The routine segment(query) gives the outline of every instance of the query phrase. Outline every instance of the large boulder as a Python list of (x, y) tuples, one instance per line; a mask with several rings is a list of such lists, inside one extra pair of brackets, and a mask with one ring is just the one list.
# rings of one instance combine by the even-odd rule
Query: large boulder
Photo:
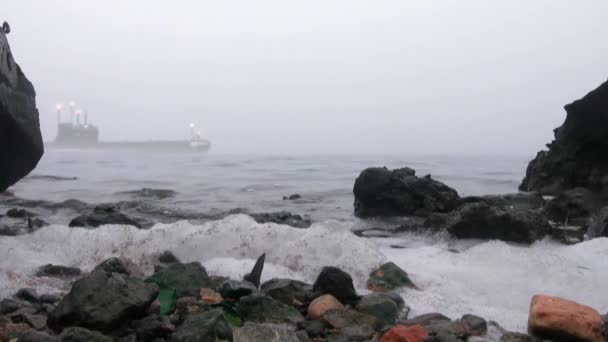
[(557, 194), (565, 190), (577, 187), (583, 187), (595, 191), (608, 190), (608, 155), (606, 151), (608, 147), (608, 81), (591, 92), (581, 99), (565, 106), (567, 117), (562, 126), (554, 130), (555, 140), (547, 145), (550, 150), (539, 152), (535, 159), (531, 161), (527, 169), (526, 175), (520, 186), (521, 190), (538, 191), (543, 194)]
[(198, 262), (186, 263), (188, 264), (176, 263), (172, 264), (167, 267), (160, 270), (145, 280), (147, 282), (154, 283), (161, 288), (167, 288), (174, 289), (178, 298), (190, 296), (199, 296), (201, 288), (215, 288), (216, 286), (215, 281), (209, 277), (204, 267)]
[(557, 297), (539, 295), (532, 297), (528, 325), (528, 330), (530, 334), (543, 339), (552, 339), (560, 341), (580, 341), (599, 342), (603, 341), (602, 333), (603, 331), (603, 318), (595, 309), (572, 301)]
[(522, 243), (531, 243), (542, 238), (551, 232), (551, 228), (546, 217), (540, 212), (528, 210), (503, 210), (484, 203), (470, 203), (464, 205), (452, 214), (448, 220), (447, 230), (453, 236), (459, 238), (492, 239)]
[(322, 269), (313, 286), (313, 291), (320, 294), (330, 294), (344, 304), (355, 304), (360, 298), (356, 292), (353, 283), (352, 277), (347, 273), (337, 267), (327, 266)]
[(80, 326), (104, 332), (109, 332), (143, 316), (150, 305), (156, 298), (158, 294), (158, 288), (153, 284), (148, 284), (141, 280), (121, 273), (108, 272), (101, 269), (97, 269), (88, 275), (75, 282), (71, 290), (59, 303), (55, 309), (48, 315), (48, 326), (56, 330), (60, 330), (64, 327), (73, 326)]
[(14, 60), (5, 32), (0, 29), (0, 166), (0, 194), (34, 169), (44, 152), (43, 142), (39, 124), (39, 116), (35, 100), (36, 93), (32, 84), (25, 76), (20, 67)]
[(363, 171), (355, 181), (353, 192), (355, 197), (354, 207), (356, 215), (360, 217), (381, 216), (425, 216), (434, 212), (446, 213), (456, 208), (460, 197), (455, 190), (442, 183), (431, 178), (431, 176), (417, 177), (414, 170), (409, 168), (391, 170), (385, 168), (369, 168)]

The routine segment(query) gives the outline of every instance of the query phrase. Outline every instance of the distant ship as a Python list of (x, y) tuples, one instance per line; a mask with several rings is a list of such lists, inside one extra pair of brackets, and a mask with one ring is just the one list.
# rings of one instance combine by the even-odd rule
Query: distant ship
[(62, 121), (63, 105), (57, 105), (56, 109), (57, 115), (57, 135), (54, 141), (47, 146), (53, 148), (107, 148), (161, 150), (171, 151), (180, 150), (188, 150), (206, 152), (210, 149), (211, 145), (210, 141), (203, 139), (201, 135), (200, 131), (196, 131), (194, 124), (190, 124), (190, 139), (186, 140), (158, 140), (136, 141), (118, 141), (112, 142), (99, 140), (100, 131), (98, 127), (88, 122), (88, 113), (84, 110), (76, 110), (74, 102), (69, 103), (70, 121)]

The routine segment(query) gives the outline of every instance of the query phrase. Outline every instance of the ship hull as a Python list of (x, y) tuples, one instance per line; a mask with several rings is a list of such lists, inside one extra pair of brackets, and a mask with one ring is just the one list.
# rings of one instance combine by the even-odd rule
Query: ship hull
[(206, 141), (198, 141), (194, 143), (188, 140), (174, 141), (169, 140), (165, 141), (160, 140), (158, 141), (142, 141), (134, 142), (130, 141), (118, 142), (107, 142), (72, 144), (74, 143), (61, 143), (55, 142), (46, 144), (45, 147), (53, 149), (88, 149), (111, 150), (117, 149), (124, 150), (140, 150), (166, 152), (183, 151), (189, 151), (203, 153), (207, 153), (211, 146), (210, 142)]

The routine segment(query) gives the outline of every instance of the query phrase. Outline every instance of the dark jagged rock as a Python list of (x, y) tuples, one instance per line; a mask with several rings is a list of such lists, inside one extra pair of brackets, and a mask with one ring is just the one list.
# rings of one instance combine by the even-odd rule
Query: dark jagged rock
[(265, 253), (263, 253), (256, 261), (253, 268), (252, 267), (252, 271), (244, 276), (244, 280), (254, 285), (256, 289), (260, 287), (261, 276), (263, 271), (265, 260)]
[(286, 323), (297, 324), (303, 321), (304, 317), (294, 307), (277, 302), (269, 297), (254, 294), (243, 297), (236, 303), (236, 309), (242, 316), (245, 321), (250, 321), (260, 323)]
[(132, 325), (135, 331), (139, 341), (152, 341), (156, 338), (164, 338), (170, 335), (176, 328), (171, 324), (166, 316), (162, 317), (157, 315), (153, 315), (144, 318), (141, 320), (134, 321)]
[(49, 225), (49, 223), (41, 219), (37, 218), (28, 218), (27, 221), (27, 227), (30, 232), (32, 232), (41, 228)]
[(545, 201), (540, 194), (531, 192), (522, 192), (518, 193), (498, 195), (476, 196), (463, 197), (459, 202), (459, 205), (463, 205), (469, 203), (484, 203), (505, 210), (533, 210), (542, 208), (545, 204)]
[(313, 286), (313, 291), (320, 294), (331, 294), (343, 304), (354, 304), (361, 298), (358, 296), (354, 287), (352, 277), (347, 273), (336, 267), (323, 267)]
[(275, 223), (284, 225), (288, 225), (297, 228), (307, 228), (312, 225), (312, 221), (299, 215), (293, 214), (289, 212), (285, 211), (270, 213), (256, 213), (249, 215), (258, 223)]
[(158, 257), (158, 261), (160, 262), (169, 264), (173, 263), (177, 263), (181, 262), (179, 260), (172, 252), (168, 251), (163, 251)]
[(119, 211), (115, 206), (109, 205), (98, 205), (91, 213), (83, 214), (73, 219), (69, 224), (70, 227), (87, 227), (96, 228), (102, 225), (112, 224), (123, 225), (130, 225), (139, 228), (143, 228), (145, 224)]
[(119, 273), (108, 272), (98, 268), (88, 275), (75, 282), (69, 293), (60, 301), (55, 310), (50, 313), (48, 319), (48, 326), (56, 330), (69, 326), (80, 326), (105, 332), (113, 331), (133, 320), (141, 318), (158, 294), (158, 287), (152, 284), (146, 283), (141, 280)]
[(171, 340), (174, 342), (212, 341), (225, 340), (233, 341), (233, 332), (231, 327), (222, 310), (220, 309), (215, 309), (210, 311), (188, 317), (183, 324), (179, 326), (173, 335)]
[(161, 287), (175, 289), (177, 297), (198, 296), (201, 288), (215, 288), (214, 282), (208, 275), (204, 267), (198, 262), (184, 264), (178, 263), (172, 264), (165, 268), (160, 270), (145, 280), (148, 282), (154, 283)]
[(36, 273), (36, 277), (45, 277), (66, 278), (71, 278), (76, 277), (81, 275), (81, 270), (77, 268), (58, 265), (46, 264), (48, 265), (41, 266)]
[(109, 273), (117, 273), (138, 278), (142, 277), (143, 273), (135, 263), (130, 260), (126, 258), (121, 258), (114, 257), (107, 259), (95, 267), (93, 271), (103, 271)]
[(591, 214), (597, 211), (601, 208), (603, 203), (607, 203), (608, 196), (593, 192), (584, 188), (575, 188), (564, 191), (548, 202), (544, 209), (544, 213), (552, 220), (562, 223), (566, 222), (571, 223), (575, 222), (579, 220), (585, 221)]
[(287, 305), (293, 305), (298, 302), (301, 303), (306, 303), (313, 297), (313, 286), (309, 284), (300, 281), (288, 279), (280, 279), (274, 278), (262, 284), (260, 288), (261, 292), (277, 301)]
[(19, 299), (27, 301), (31, 303), (38, 303), (39, 301), (39, 295), (38, 295), (36, 290), (32, 288), (22, 288), (17, 291), (17, 292), (15, 296)]
[(223, 299), (228, 299), (237, 300), (243, 297), (257, 292), (257, 288), (252, 284), (246, 281), (229, 280), (224, 281), (219, 287), (218, 290)]
[(20, 208), (15, 208), (8, 210), (6, 213), (7, 216), (13, 218), (31, 218), (37, 216), (37, 214), (28, 210)]
[(298, 194), (293, 194), (289, 196), (285, 196), (284, 195), (283, 200), (296, 200), (302, 198), (302, 196)]
[(93, 331), (80, 327), (70, 327), (63, 330), (60, 336), (61, 342), (112, 342), (113, 339), (100, 333), (101, 332)]
[(355, 198), (354, 206), (356, 215), (360, 217), (381, 216), (425, 216), (434, 212), (449, 212), (458, 206), (459, 195), (455, 190), (438, 181), (432, 179), (430, 175), (422, 177), (416, 177), (414, 169), (406, 168), (391, 171), (386, 168), (368, 168), (361, 173), (355, 182), (353, 190)]
[(130, 191), (119, 192), (118, 194), (124, 195), (128, 195), (134, 197), (141, 198), (164, 199), (174, 197), (177, 193), (176, 191), (168, 189), (160, 189), (146, 188), (142, 188), (142, 189)]
[(20, 67), (14, 60), (7, 38), (3, 29), (0, 33), (0, 145), (0, 193), (4, 191), (29, 173), (35, 168), (43, 154), (44, 148), (39, 123), (39, 116), (35, 100), (36, 94), (33, 86), (25, 76)]
[(15, 300), (8, 298), (6, 298), (0, 301), (0, 315), (3, 315), (11, 313), (17, 311), (20, 307), (21, 309), (21, 304)]
[(392, 262), (388, 262), (370, 273), (370, 277), (367, 282), (368, 289), (379, 292), (392, 290), (404, 287), (413, 288), (417, 288), (411, 280), (406, 272)]
[(455, 237), (460, 238), (489, 239), (496, 239), (506, 241), (522, 243), (531, 243), (542, 238), (551, 232), (551, 228), (546, 217), (539, 212), (527, 210), (511, 210), (507, 211), (481, 203), (470, 203), (463, 206), (453, 213), (450, 218), (447, 228), (448, 232)]
[(608, 188), (608, 133), (608, 83), (607, 81), (581, 99), (565, 106), (567, 116), (562, 126), (554, 130), (555, 140), (547, 145), (550, 150), (539, 152), (535, 159), (531, 161), (527, 169), (526, 175), (520, 186), (521, 190), (537, 191), (543, 194), (557, 194), (565, 190), (582, 187), (595, 191), (602, 191)]

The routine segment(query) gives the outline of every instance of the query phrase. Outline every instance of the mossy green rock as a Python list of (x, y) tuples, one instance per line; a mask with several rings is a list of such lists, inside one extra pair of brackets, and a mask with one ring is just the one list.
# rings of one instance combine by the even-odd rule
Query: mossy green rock
[(359, 312), (376, 317), (377, 321), (376, 328), (382, 328), (389, 325), (391, 327), (395, 325), (399, 314), (399, 309), (397, 303), (389, 296), (382, 293), (375, 293), (363, 297), (359, 302), (356, 307)]
[(161, 288), (168, 288), (175, 289), (177, 298), (192, 296), (198, 297), (200, 293), (200, 288), (214, 288), (213, 280), (208, 275), (204, 267), (199, 262), (196, 262), (186, 264), (178, 263), (172, 264), (167, 267), (160, 270), (145, 280), (149, 282), (157, 284)]
[(413, 288), (417, 288), (413, 282), (410, 279), (407, 273), (402, 269), (392, 262), (389, 262), (382, 265), (382, 266), (370, 273), (370, 277), (367, 283), (368, 290), (383, 292), (384, 291), (388, 291), (404, 287)]

